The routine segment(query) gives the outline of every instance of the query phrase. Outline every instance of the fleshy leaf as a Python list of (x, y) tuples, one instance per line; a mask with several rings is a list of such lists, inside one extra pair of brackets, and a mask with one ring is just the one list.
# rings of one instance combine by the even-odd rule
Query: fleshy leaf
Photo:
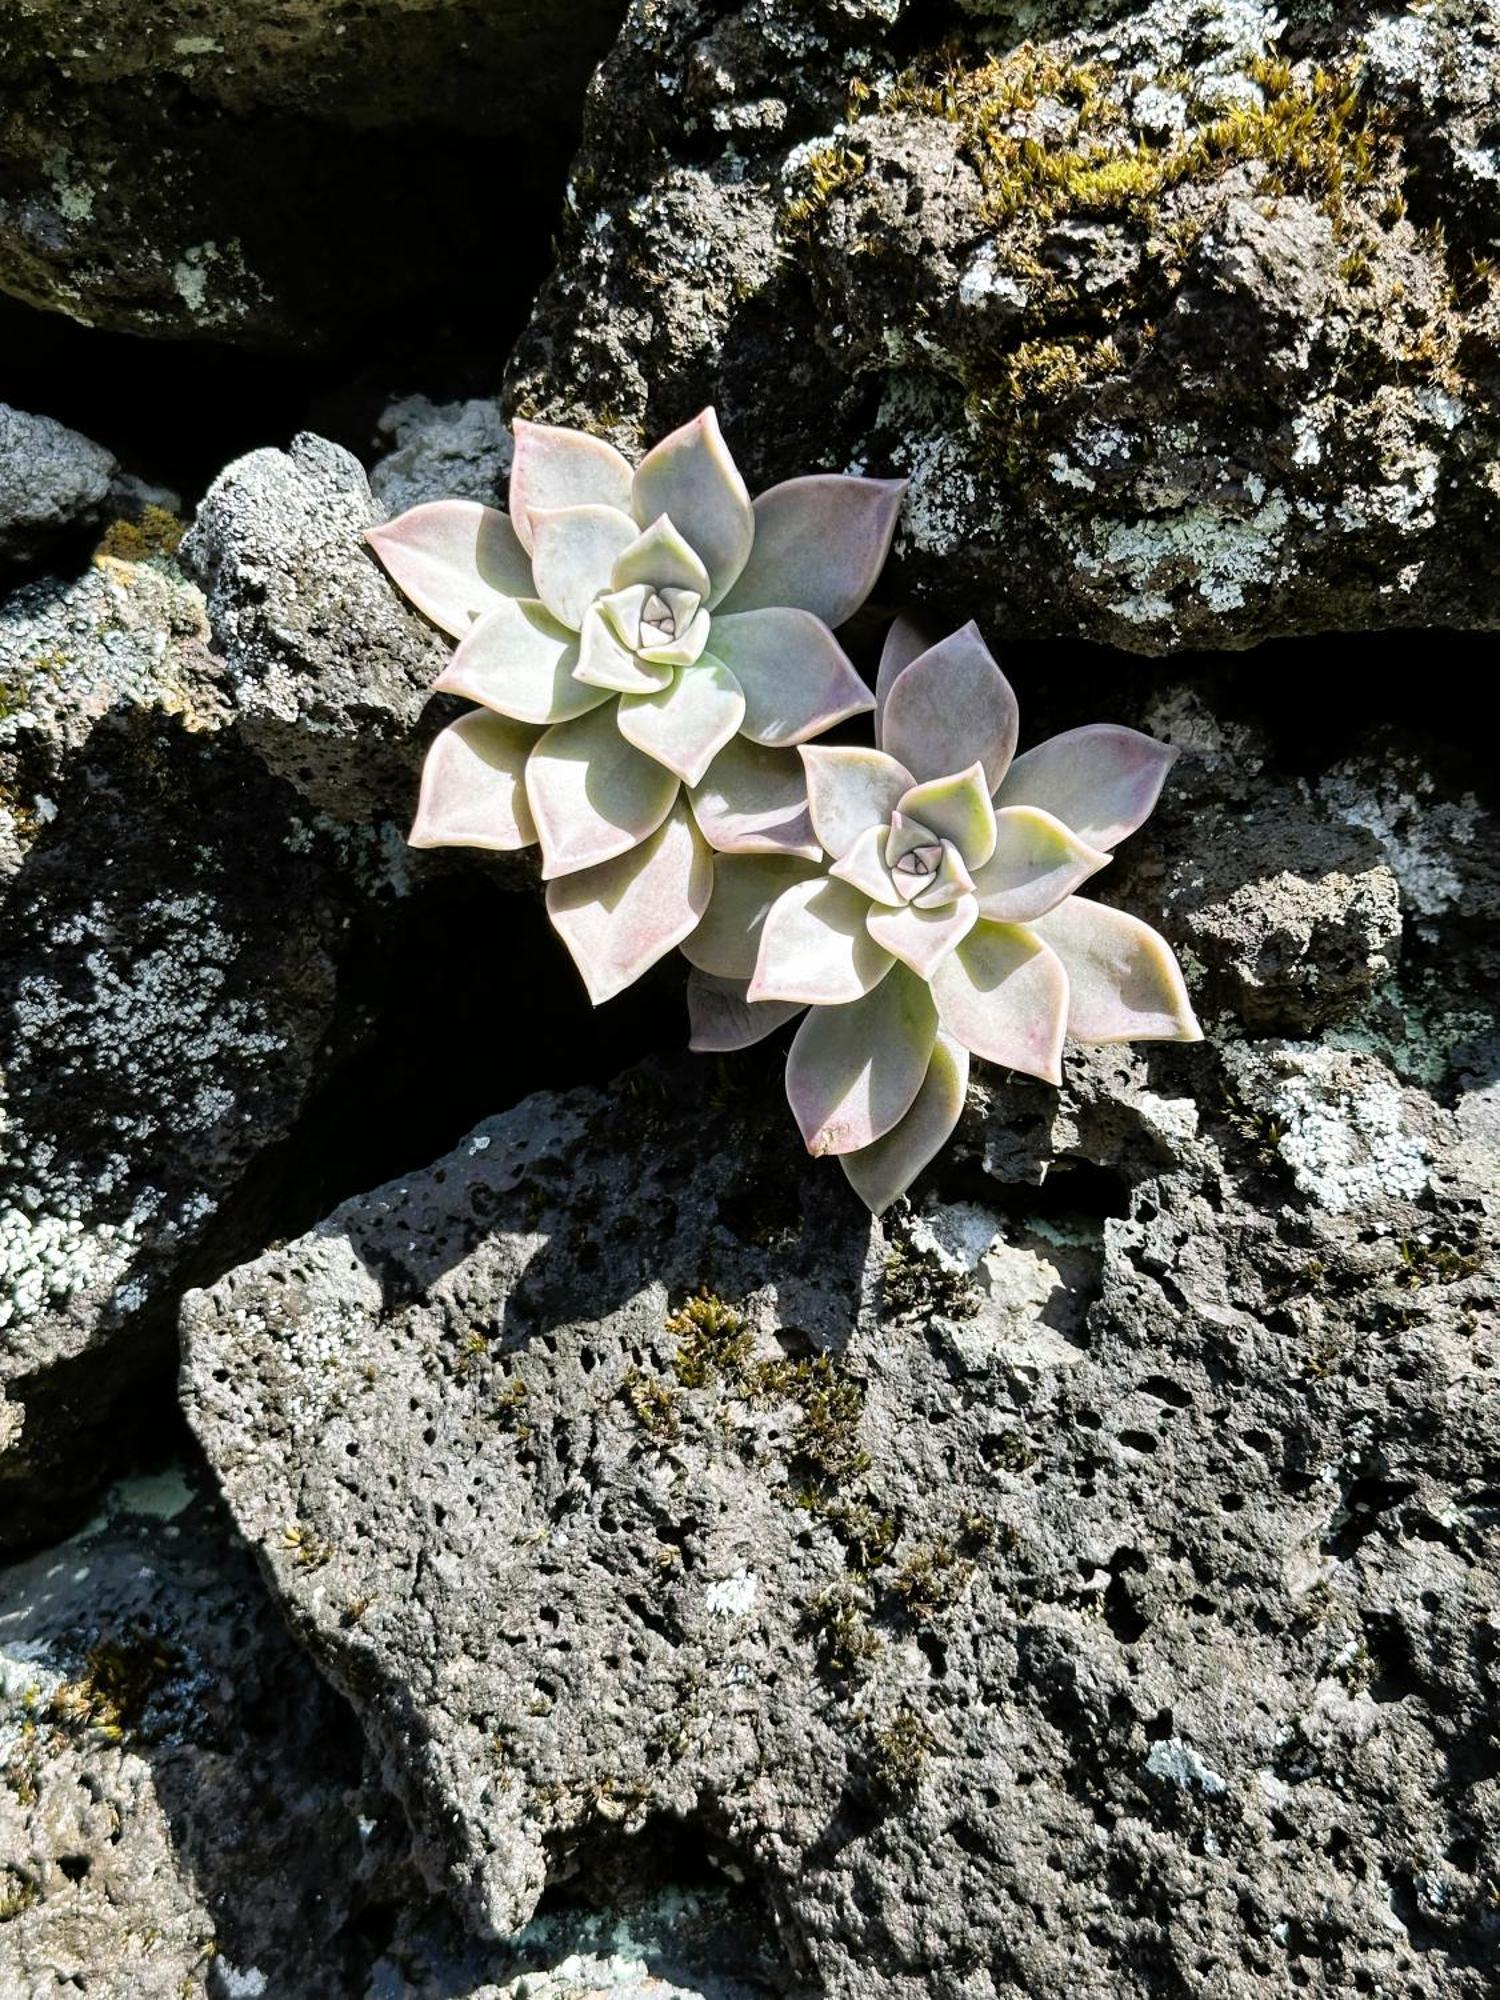
[(615, 559), (611, 583), (616, 591), (641, 583), (658, 592), (666, 586), (691, 591), (701, 600), (708, 596), (710, 576), (698, 554), (665, 513), (634, 535), (630, 543)]
[(924, 910), (936, 910), (950, 905), (971, 894), (974, 886), (967, 867), (951, 842), (943, 842), (937, 873), (930, 882), (911, 898), (911, 906)]
[(535, 596), (529, 560), (506, 514), (470, 500), (451, 499), (417, 505), (391, 521), (365, 530), (365, 539), (402, 593), (428, 618), (450, 636), (463, 639), (475, 622), (504, 598)]
[(915, 1101), (928, 1069), (938, 1027), (936, 1010), (926, 985), (898, 966), (871, 993), (845, 1006), (814, 1006), (797, 1031), (787, 1060), (786, 1081), (788, 1099), (809, 1151), (816, 1156), (849, 1153), (868, 1146), (893, 1129)]
[(743, 571), (754, 537), (754, 520), (748, 491), (722, 436), (715, 411), (709, 407), (648, 451), (635, 473), (633, 512), (643, 524), (667, 513), (683, 526), (711, 577), (710, 604), (721, 599)]
[(858, 999), (879, 983), (891, 969), (895, 959), (869, 936), (865, 923), (869, 900), (846, 884), (821, 876), (783, 891), (763, 918), (759, 950), (748, 996), (754, 1000), (780, 999), (822, 1006)]
[(714, 857), (714, 891), (701, 923), (683, 945), (683, 953), (690, 963), (707, 973), (748, 982), (754, 974), (763, 922), (771, 904), (787, 889), (819, 873), (818, 865), (800, 857), (721, 854)]
[(455, 845), (506, 851), (527, 847), (537, 839), (537, 830), (528, 803), (524, 780), (527, 756), (536, 740), (536, 731), (482, 709), (469, 712), (442, 730), (430, 745), (424, 766), (418, 808), (408, 842), (419, 849)]
[(919, 977), (927, 981), (979, 920), (979, 906), (973, 895), (965, 895), (941, 908), (923, 909), (911, 904), (899, 909), (871, 908), (867, 916), (867, 929), (874, 940), (889, 951)]
[(518, 420), (514, 424), (514, 454), (509, 485), (510, 512), (523, 547), (529, 552), (534, 546), (530, 514), (532, 510), (553, 511), (587, 505), (602, 505), (630, 516), (633, 475), (629, 462), (608, 442), (573, 429)]
[(651, 836), (630, 851), (604, 863), (549, 882), (546, 898), (549, 917), (572, 955), (595, 1006), (627, 987), (690, 933), (707, 907), (712, 887), (710, 854), (685, 806), (679, 805)]
[(579, 654), (575, 678), (589, 686), (614, 692), (635, 694), (658, 692), (671, 686), (675, 670), (670, 666), (645, 663), (621, 641), (607, 612), (607, 599), (585, 611), (579, 637)]
[(699, 610), (680, 634), (669, 639), (664, 636), (654, 644), (643, 645), (640, 657), (645, 661), (663, 663), (675, 666), (692, 664), (698, 661), (705, 651), (711, 628), (711, 622), (707, 610)]
[(981, 920), (933, 974), (932, 989), (943, 1027), (974, 1054), (1057, 1084), (1061, 1079), (1060, 1061), (1068, 1006), (1068, 979), (1058, 958), (1026, 928)]
[(689, 1048), (696, 1052), (728, 1052), (753, 1046), (803, 1010), (799, 1003), (771, 1002), (752, 1003), (746, 999), (747, 981), (717, 977), (694, 968), (689, 971), (686, 988), (691, 1034)]
[(995, 662), (973, 621), (912, 660), (890, 684), (880, 715), (880, 742), (885, 751), (907, 765), (918, 780), (941, 778), (981, 762), (992, 793), (1009, 768), (1018, 733), (1018, 707), (1013, 690)]
[(1057, 905), (1110, 860), (1110, 856), (1086, 844), (1054, 815), (1031, 806), (1007, 806), (996, 809), (996, 846), (992, 859), (975, 874), (974, 887), (979, 897), (981, 914), (994, 922), (1029, 923)]
[(712, 628), (714, 653), (734, 672), (746, 696), (746, 712), (742, 730), (751, 740), (774, 747), (796, 745), (873, 706), (873, 697), (827, 626), (809, 613), (785, 607), (715, 617)]
[(933, 642), (932, 635), (909, 614), (903, 612), (895, 618), (887, 633), (878, 667), (876, 687), (876, 747), (881, 745), (880, 714), (891, 685), (908, 664), (930, 648)]
[(857, 610), (873, 588), (888, 553), (906, 483), (826, 474), (793, 479), (761, 493), (754, 502), (755, 532), (750, 557), (736, 585), (722, 601), (725, 614), (782, 605), (810, 612), (832, 628), (841, 624)]
[(710, 845), (724, 853), (792, 853), (816, 860), (823, 854), (813, 830), (807, 807), (806, 780), (798, 753), (766, 749), (737, 736), (719, 752), (702, 783), (691, 792), (691, 803), (696, 819)]
[(624, 740), (618, 730), (613, 703), (548, 729), (536, 744), (527, 765), (526, 788), (544, 854), (544, 880), (602, 863), (636, 846), (663, 823), (677, 795), (680, 783), (674, 774)]
[(816, 834), (830, 856), (841, 860), (867, 828), (887, 824), (902, 795), (911, 788), (912, 778), (905, 768), (877, 750), (854, 746), (803, 745), (799, 750), (806, 776), (809, 809)]
[(434, 687), (440, 692), (462, 695), (515, 720), (540, 725), (564, 721), (586, 712), (608, 698), (602, 690), (584, 685), (573, 676), (578, 659), (578, 636), (556, 622), (537, 600), (505, 598), (475, 626), (457, 648)]
[(532, 507), (534, 591), (554, 616), (575, 632), (581, 628), (585, 613), (597, 597), (609, 589), (617, 556), (636, 539), (636, 530), (629, 516), (607, 506), (586, 505), (554, 511)]
[(716, 755), (736, 733), (744, 713), (744, 698), (732, 673), (713, 657), (706, 654), (696, 665), (678, 668), (671, 686), (659, 694), (620, 697), (617, 722), (621, 736), (691, 785), (700, 783)]
[(1054, 815), (1094, 849), (1111, 850), (1144, 822), (1156, 805), (1166, 776), (1179, 753), (1176, 748), (1121, 725), (1093, 724), (1070, 730), (1047, 740), (1015, 759), (996, 798), (997, 806), (1037, 806)]
[(953, 844), (971, 873), (989, 860), (995, 848), (995, 819), (983, 765), (977, 762), (951, 776), (945, 775), (916, 784), (897, 803), (900, 814)]
[(854, 1191), (873, 1213), (880, 1214), (901, 1196), (943, 1147), (957, 1125), (965, 1106), (969, 1069), (969, 1051), (940, 1029), (937, 1034), (923, 1083), (905, 1116), (883, 1137), (855, 1153), (843, 1155), (840, 1162)]
[(888, 837), (884, 826), (874, 825), (866, 828), (828, 872), (833, 877), (847, 882), (878, 905), (890, 908), (901, 907), (905, 898), (895, 883), (885, 859), (885, 850)]
[(1066, 1030), (1073, 1039), (1089, 1044), (1140, 1040), (1198, 1041), (1202, 1037), (1179, 965), (1166, 941), (1142, 919), (1075, 895), (1034, 923), (1035, 932), (1056, 954), (1066, 970), (1071, 991)]

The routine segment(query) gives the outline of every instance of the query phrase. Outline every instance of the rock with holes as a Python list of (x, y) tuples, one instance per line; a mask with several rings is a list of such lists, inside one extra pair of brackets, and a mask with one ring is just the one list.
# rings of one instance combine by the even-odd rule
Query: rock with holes
[(26, 413), (0, 403), (0, 564), (32, 556), (63, 530), (98, 520), (118, 468), (112, 453), (50, 418)]
[(407, 396), (389, 406), (380, 416), (378, 430), (383, 449), (370, 472), (370, 490), (386, 515), (394, 517), (417, 504), (452, 497), (472, 499), (488, 505), (505, 507), (513, 443), (496, 401), (485, 397), (440, 405), (423, 396)]
[[(1206, 1044), (1074, 1051), (1064, 1090), (985, 1072), (950, 1151), (884, 1225), (870, 1223), (831, 1163), (798, 1159), (778, 1097), (778, 1052), (644, 1066), (607, 1089), (536, 1095), (482, 1124), (436, 1166), (385, 1185), (186, 1301), (187, 1413), (286, 1612), (349, 1700), (411, 1818), (425, 1875), (481, 1934), (510, 1936), (554, 1886), (676, 1840), (718, 1857), (767, 1902), (783, 1972), (840, 2000), (1045, 2000), (1206, 1989), (1240, 2000), (1291, 1987), (1480, 2000), (1491, 1987), (1495, 1924), (1486, 1858), (1500, 1832), (1489, 1747), (1497, 1685), (1490, 1534), (1497, 1498), (1496, 1038), (1491, 1007), (1500, 889), (1484, 816), (1446, 760), (1383, 742), (1351, 746), (1338, 769), (1399, 883), (1405, 807), (1374, 805), (1392, 772), (1424, 771), (1430, 813), (1472, 814), (1476, 840), (1450, 846), (1454, 898), (1411, 919), (1400, 960), (1319, 1037), (1249, 1039), (1232, 978), (1205, 992)], [(1176, 692), (1154, 710), (1192, 748), (1118, 894), (1156, 916), (1191, 887), (1203, 815), (1292, 780), (1269, 744)], [(1273, 816), (1237, 849), (1266, 934), (1283, 921), (1273, 888), (1302, 855), (1296, 821)]]
[(1500, 218), (1491, 111), (1500, 87), (1500, 18), (1493, 0), (1326, 18), (1243, 0), (1134, 0), (1107, 6), (967, 0), (964, 14), (895, 0), (813, 5), (757, 0), (706, 12), (691, 0), (636, 0), (591, 92), (559, 259), (510, 367), (508, 401), (527, 415), (583, 423), (636, 446), (714, 401), (753, 489), (812, 466), (910, 477), (893, 583), (932, 600), (941, 626), (977, 613), (1002, 634), (1082, 636), (1145, 653), (1245, 645), (1276, 633), (1496, 624), (1497, 328), (1493, 250)]

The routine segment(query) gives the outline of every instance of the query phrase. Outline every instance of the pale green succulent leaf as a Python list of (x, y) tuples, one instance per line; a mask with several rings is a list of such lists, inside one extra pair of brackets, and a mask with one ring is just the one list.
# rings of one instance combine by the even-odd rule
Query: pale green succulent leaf
[(555, 618), (577, 632), (590, 605), (609, 589), (616, 559), (637, 535), (629, 516), (607, 506), (585, 505), (553, 511), (533, 507), (530, 518), (533, 537), (532, 566), (536, 594)]
[(911, 898), (911, 906), (923, 910), (937, 910), (955, 903), (972, 893), (974, 885), (968, 870), (957, 850), (950, 842), (944, 840), (938, 870), (929, 883)]
[(928, 1069), (938, 1027), (937, 1011), (926, 984), (898, 966), (868, 994), (844, 1006), (814, 1006), (799, 1027), (788, 1057), (786, 1077), (787, 1096), (809, 1151), (816, 1156), (847, 1154), (868, 1146), (892, 1130), (914, 1103)]
[[(877, 710), (882, 709), (891, 685), (908, 664), (930, 648), (934, 640), (929, 630), (907, 613), (900, 613), (893, 621), (886, 635), (878, 668), (875, 693)], [(877, 721), (877, 743), (879, 738)]]
[(608, 698), (603, 690), (585, 685), (574, 676), (579, 659), (578, 636), (557, 622), (536, 599), (504, 599), (480, 620), (460, 643), (435, 684), (436, 691), (464, 696), (515, 720), (538, 725), (564, 721), (589, 711)]
[(793, 853), (820, 860), (822, 851), (813, 830), (807, 806), (806, 785), (802, 764), (796, 752), (767, 749), (737, 735), (718, 753), (702, 783), (691, 791), (692, 810), (709, 844), (723, 853)]
[(635, 470), (633, 513), (643, 526), (664, 514), (683, 524), (692, 545), (710, 575), (709, 603), (719, 601), (742, 573), (754, 539), (754, 518), (748, 491), (723, 438), (715, 412), (710, 407), (653, 447)]
[(918, 1175), (937, 1156), (957, 1125), (965, 1106), (970, 1060), (968, 1051), (940, 1028), (937, 1034), (923, 1083), (906, 1114), (890, 1131), (867, 1147), (841, 1157), (840, 1163), (857, 1196), (878, 1216), (907, 1191)]
[(716, 617), (713, 622), (713, 652), (732, 669), (744, 690), (747, 703), (743, 731), (751, 740), (775, 747), (797, 745), (874, 706), (872, 696), (828, 626), (808, 612), (786, 608), (771, 608)]
[(533, 547), (532, 510), (553, 511), (587, 505), (600, 505), (630, 515), (633, 474), (628, 461), (608, 442), (571, 428), (538, 424), (519, 419), (514, 422), (514, 453), (509, 484), (510, 513), (522, 546), (529, 552)]
[[(678, 635), (640, 648), (640, 658), (645, 662), (656, 662), (675, 666), (694, 664), (704, 654), (711, 631), (711, 620), (706, 610), (698, 610)], [(677, 595), (669, 589), (665, 596)]]
[(895, 884), (884, 853), (888, 836), (885, 826), (875, 824), (862, 831), (845, 853), (828, 871), (831, 876), (848, 883), (879, 905), (891, 908), (901, 907), (906, 899)]
[(939, 966), (973, 928), (980, 916), (978, 901), (971, 895), (962, 896), (943, 907), (927, 910), (912, 903), (896, 910), (871, 906), (866, 919), (869, 935), (923, 980), (930, 979)]
[(694, 967), (689, 973), (686, 988), (691, 1036), (689, 1048), (697, 1052), (729, 1052), (753, 1046), (803, 1010), (799, 1002), (751, 1002), (746, 998), (747, 982), (708, 974)]
[(762, 925), (770, 906), (785, 890), (820, 873), (818, 864), (796, 856), (717, 854), (714, 859), (714, 888), (712, 898), (699, 926), (682, 946), (684, 956), (703, 972), (748, 982), (755, 971)]
[(888, 553), (906, 483), (826, 474), (793, 479), (763, 492), (754, 502), (754, 540), (748, 563), (720, 607), (726, 615), (780, 605), (807, 611), (835, 628), (856, 612), (873, 588)]
[(534, 747), (525, 769), (527, 795), (543, 850), (543, 877), (549, 879), (601, 863), (634, 848), (662, 824), (677, 797), (680, 782), (673, 772), (623, 739), (616, 723), (616, 704), (607, 704), (579, 718), (549, 728)]
[(549, 917), (572, 955), (595, 1006), (619, 993), (688, 936), (707, 907), (712, 888), (710, 853), (684, 804), (679, 803), (659, 828), (631, 850), (602, 864), (549, 881), (546, 898)]
[(747, 997), (753, 1000), (786, 1000), (822, 1007), (857, 999), (881, 982), (896, 960), (870, 937), (865, 922), (869, 900), (846, 884), (821, 876), (783, 891), (763, 917), (758, 954)]
[(1179, 751), (1137, 731), (1119, 725), (1095, 724), (1070, 730), (1041, 743), (1014, 760), (996, 798), (997, 806), (1038, 806), (1056, 817), (1092, 848), (1109, 851), (1143, 823), (1155, 807), (1166, 776)]
[(640, 530), (633, 531), (630, 543), (615, 556), (610, 583), (616, 591), (641, 583), (658, 592), (667, 587), (691, 591), (702, 601), (709, 596), (710, 576), (702, 560), (668, 515), (662, 514)]
[(529, 559), (507, 515), (473, 501), (453, 499), (420, 504), (391, 521), (366, 529), (364, 538), (403, 595), (445, 633), (460, 639), (502, 599), (535, 596)]
[(1068, 978), (1059, 960), (1041, 939), (1026, 928), (980, 920), (933, 974), (932, 990), (944, 1029), (976, 1055), (1057, 1085), (1061, 1080), (1061, 1055), (1068, 1010)]
[(414, 847), (470, 846), (506, 852), (526, 847), (537, 839), (537, 830), (528, 802), (525, 781), (527, 757), (537, 739), (537, 731), (481, 709), (469, 712), (442, 730), (430, 745), (424, 765), (417, 814), (408, 839)]
[(1140, 918), (1074, 895), (1030, 926), (1066, 969), (1070, 992), (1066, 1032), (1078, 1042), (1098, 1044), (1142, 1040), (1199, 1041), (1202, 1037), (1178, 962), (1166, 941)]
[(802, 745), (799, 751), (806, 776), (808, 803), (814, 829), (825, 850), (834, 860), (842, 859), (867, 828), (887, 825), (900, 797), (911, 788), (912, 776), (903, 766), (877, 750), (854, 746)]
[(672, 666), (643, 662), (636, 653), (621, 642), (609, 613), (608, 597), (589, 607), (584, 614), (579, 637), (579, 655), (574, 675), (580, 682), (599, 689), (625, 694), (655, 693), (670, 686), (675, 675)]
[(995, 813), (997, 836), (993, 858), (975, 874), (974, 886), (983, 916), (996, 922), (1029, 923), (1053, 908), (1110, 861), (1111, 856), (1088, 845), (1052, 814), (1030, 806), (1000, 806)]
[(965, 769), (914, 785), (897, 801), (897, 812), (954, 845), (967, 869), (972, 872), (989, 860), (994, 850), (996, 834), (994, 813), (983, 764), (976, 762)]
[(941, 778), (980, 761), (992, 793), (1010, 766), (1018, 733), (1019, 709), (1013, 690), (991, 655), (975, 624), (970, 623), (920, 654), (891, 679), (877, 717), (877, 741), (882, 749), (905, 764), (919, 781)]
[(617, 726), (626, 740), (664, 765), (690, 787), (701, 782), (718, 752), (737, 732), (744, 713), (744, 697), (733, 674), (712, 656), (705, 655), (697, 664), (676, 669), (672, 685), (659, 694), (620, 697)]

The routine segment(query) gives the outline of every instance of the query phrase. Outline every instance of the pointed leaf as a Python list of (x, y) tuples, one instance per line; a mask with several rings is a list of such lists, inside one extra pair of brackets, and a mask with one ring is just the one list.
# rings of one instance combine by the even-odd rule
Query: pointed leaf
[(911, 775), (893, 759), (873, 749), (853, 746), (803, 745), (799, 751), (806, 776), (808, 803), (814, 829), (828, 855), (841, 860), (867, 828), (887, 825), (900, 797), (911, 788)]
[(841, 624), (863, 603), (876, 582), (890, 546), (906, 482), (874, 480), (840, 475), (816, 475), (790, 480), (763, 493), (754, 501), (755, 533), (749, 561), (721, 607), (727, 615), (779, 605), (808, 611), (833, 628)]
[(538, 838), (527, 798), (524, 779), (527, 756), (536, 740), (536, 731), (481, 709), (469, 712), (440, 732), (429, 748), (423, 770), (418, 808), (408, 843), (423, 848), (458, 845), (506, 851), (527, 847)]
[(880, 1214), (899, 1198), (945, 1145), (957, 1125), (965, 1105), (970, 1061), (967, 1049), (939, 1029), (922, 1086), (905, 1116), (883, 1137), (855, 1153), (843, 1155), (840, 1162), (852, 1188), (874, 1214)]
[(475, 622), (503, 598), (535, 595), (529, 560), (505, 514), (472, 501), (454, 499), (421, 504), (392, 520), (365, 530), (365, 539), (402, 593), (439, 628), (454, 637), (463, 638)]
[(1058, 906), (1031, 926), (1066, 968), (1070, 989), (1067, 1032), (1073, 1039), (1090, 1044), (1140, 1040), (1202, 1040), (1179, 965), (1166, 941), (1142, 920), (1121, 911), (1075, 895)]
[(991, 858), (996, 840), (995, 818), (983, 765), (977, 762), (951, 776), (941, 776), (912, 787), (897, 804), (902, 816), (955, 845), (964, 864), (972, 872)]
[(1050, 813), (1028, 806), (1008, 806), (996, 809), (996, 846), (992, 859), (975, 873), (974, 886), (984, 918), (1003, 923), (1028, 923), (1053, 908), (1110, 860), (1110, 856), (1087, 845)]
[(457, 648), (435, 686), (437, 691), (465, 696), (515, 720), (542, 725), (568, 720), (589, 710), (608, 698), (604, 691), (584, 685), (573, 676), (578, 660), (578, 636), (557, 623), (536, 599), (504, 599), (478, 622)]
[(1015, 760), (1007, 774), (996, 801), (999, 806), (1037, 806), (1052, 814), (1094, 849), (1110, 850), (1143, 823), (1157, 803), (1165, 777), (1179, 754), (1176, 748), (1121, 725), (1097, 724), (1070, 730), (1041, 743)]
[(711, 407), (661, 441), (645, 456), (635, 474), (633, 512), (643, 524), (664, 513), (678, 522), (705, 565), (711, 578), (710, 604), (721, 599), (743, 571), (754, 537), (754, 518), (748, 491), (722, 436), (715, 411)]
[(838, 722), (873, 708), (873, 697), (827, 626), (806, 611), (771, 608), (714, 618), (712, 629), (714, 653), (734, 672), (746, 695), (746, 713), (742, 732), (753, 740), (770, 746), (796, 745), (831, 728)]
[(864, 920), (870, 906), (866, 898), (845, 884), (821, 876), (783, 891), (763, 918), (757, 962), (748, 990), (751, 1000), (779, 999), (823, 1006), (857, 999), (877, 985), (891, 969), (895, 959), (869, 936)]
[(572, 955), (595, 1006), (621, 992), (690, 933), (706, 908), (712, 889), (710, 853), (684, 805), (679, 805), (653, 834), (632, 850), (603, 864), (549, 882), (546, 899), (549, 917)]
[(927, 981), (979, 920), (979, 906), (973, 895), (965, 895), (941, 908), (923, 909), (911, 904), (897, 910), (871, 906), (867, 916), (867, 929), (874, 940), (889, 951), (919, 977)]
[(628, 461), (609, 443), (574, 429), (516, 420), (513, 427), (515, 447), (509, 486), (510, 513), (522, 545), (528, 551), (534, 547), (530, 510), (556, 511), (594, 503), (630, 515), (633, 474)]
[(620, 641), (606, 613), (605, 602), (590, 606), (584, 615), (579, 637), (579, 655), (574, 674), (581, 683), (604, 690), (632, 694), (658, 692), (671, 686), (675, 672), (670, 666), (645, 663)]
[(543, 877), (549, 879), (601, 863), (636, 846), (663, 823), (677, 795), (680, 783), (672, 772), (625, 741), (618, 731), (614, 704), (607, 704), (579, 718), (548, 729), (531, 752), (526, 771), (527, 794), (543, 850)]
[(625, 739), (658, 761), (691, 786), (700, 783), (717, 753), (736, 733), (744, 713), (744, 698), (732, 673), (713, 657), (706, 654), (698, 664), (677, 669), (672, 686), (659, 694), (620, 697), (617, 725)]
[(702, 783), (691, 794), (692, 810), (705, 837), (718, 851), (740, 853), (793, 853), (821, 861), (822, 851), (813, 830), (807, 807), (806, 782), (801, 760), (796, 752), (765, 749), (737, 736), (719, 752)]
[(1068, 1004), (1068, 979), (1058, 958), (1028, 929), (981, 920), (933, 974), (932, 989), (943, 1027), (974, 1054), (1057, 1084), (1061, 1079), (1060, 1061)]
[(553, 615), (572, 630), (578, 631), (592, 602), (609, 589), (616, 559), (637, 537), (630, 517), (606, 506), (586, 505), (554, 511), (532, 508), (533, 553), (532, 558), (535, 592)]
[(883, 646), (876, 682), (876, 715), (875, 730), (877, 747), (881, 747), (881, 714), (889, 689), (904, 668), (933, 645), (932, 634), (909, 614), (903, 613), (897, 616), (889, 629)]
[(888, 837), (885, 827), (877, 825), (865, 829), (844, 854), (828, 871), (832, 877), (847, 882), (878, 905), (890, 908), (902, 907), (906, 899), (895, 883), (885, 859), (885, 851)]
[(1013, 692), (973, 622), (922, 653), (896, 676), (889, 688), (881, 715), (881, 747), (908, 766), (919, 780), (939, 778), (981, 762), (992, 793), (1009, 768), (1018, 732), (1018, 706)]
[(926, 1076), (937, 1032), (937, 1013), (926, 985), (898, 966), (871, 993), (847, 1006), (814, 1006), (797, 1031), (787, 1060), (786, 1093), (809, 1151), (815, 1155), (844, 1154), (866, 1147), (891, 1130), (910, 1109)]
[(691, 1032), (689, 1048), (697, 1052), (729, 1052), (753, 1046), (803, 1010), (799, 1003), (769, 1002), (752, 1003), (746, 999), (747, 981), (719, 978), (694, 968), (689, 973), (686, 990)]
[(693, 592), (701, 602), (709, 593), (709, 574), (698, 554), (666, 514), (662, 514), (637, 533), (615, 560), (610, 584), (617, 591), (642, 583), (657, 592), (669, 587)]
[(800, 857), (720, 854), (714, 858), (714, 893), (701, 923), (682, 947), (688, 961), (705, 972), (748, 982), (754, 973), (763, 921), (772, 903), (788, 888), (822, 873), (817, 864)]

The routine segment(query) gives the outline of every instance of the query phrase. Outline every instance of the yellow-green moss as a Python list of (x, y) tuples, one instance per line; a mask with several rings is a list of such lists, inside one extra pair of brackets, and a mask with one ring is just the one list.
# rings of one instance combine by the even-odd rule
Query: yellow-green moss
[(9, 1923), (21, 1915), (38, 1901), (40, 1892), (36, 1883), (21, 1873), (19, 1869), (8, 1866), (0, 1876), (0, 1924)]
[(43, 1720), (65, 1733), (91, 1732), (115, 1743), (140, 1724), (146, 1705), (177, 1664), (177, 1654), (159, 1638), (144, 1628), (96, 1642), (85, 1654), (82, 1674), (54, 1689), (43, 1712)]
[(868, 157), (841, 140), (815, 150), (801, 162), (793, 177), (794, 191), (782, 206), (777, 218), (778, 228), (784, 236), (794, 239), (809, 238), (836, 195), (859, 181), (867, 171)]
[(170, 556), (175, 554), (186, 532), (186, 524), (167, 509), (148, 504), (137, 518), (118, 518), (108, 526), (95, 551), (95, 557), (133, 563), (157, 556)]

